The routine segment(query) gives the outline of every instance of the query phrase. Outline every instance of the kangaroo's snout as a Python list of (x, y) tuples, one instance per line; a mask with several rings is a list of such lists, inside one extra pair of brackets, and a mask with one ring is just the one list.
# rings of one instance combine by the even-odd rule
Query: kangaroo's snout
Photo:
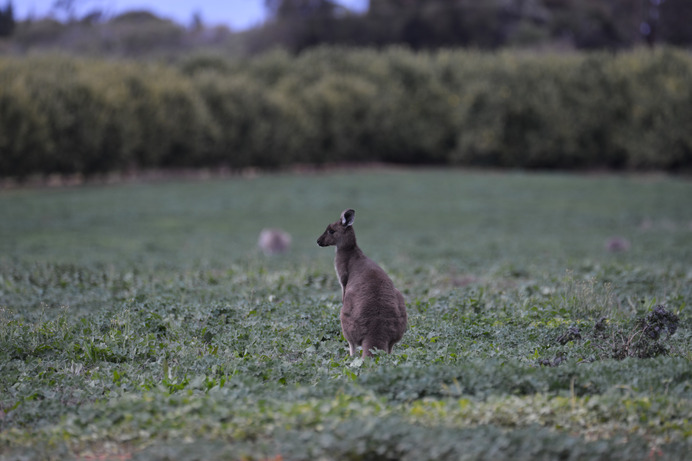
[[(353, 235), (353, 231), (349, 228), (353, 221), (348, 222), (344, 220), (328, 225), (323, 234), (318, 238), (317, 242), (319, 246), (323, 247), (335, 245), (340, 246), (339, 242), (343, 242), (348, 237), (349, 233)], [(352, 213), (356, 213), (352, 210), (346, 210)]]
[(317, 240), (317, 244), (321, 247), (329, 246), (329, 243), (326, 242), (328, 233), (328, 230), (326, 230)]
[(342, 214), (339, 220), (327, 226), (324, 232), (317, 240), (317, 244), (322, 247), (336, 245), (335, 267), (342, 290), (342, 298), (343, 304), (340, 315), (342, 331), (349, 344), (350, 355), (354, 355), (357, 347), (362, 346), (364, 356), (372, 356), (371, 349), (380, 349), (391, 353), (394, 344), (401, 340), (406, 329), (407, 317), (404, 299), (384, 270), (364, 254), (357, 245), (353, 226), (355, 211), (347, 208)]
[(325, 231), (325, 233), (320, 236), (317, 240), (317, 244), (321, 247), (325, 247), (330, 245), (326, 242), (327, 238), (326, 235), (327, 231)]

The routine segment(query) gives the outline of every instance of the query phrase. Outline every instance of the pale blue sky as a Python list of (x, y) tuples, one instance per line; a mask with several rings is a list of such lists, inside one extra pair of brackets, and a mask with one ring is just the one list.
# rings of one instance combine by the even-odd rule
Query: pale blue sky
[[(225, 24), (234, 29), (240, 29), (247, 28), (262, 22), (264, 18), (264, 0), (213, 0), (209, 1), (181, 0), (74, 0), (77, 10), (77, 16), (82, 15), (98, 8), (110, 15), (121, 13), (125, 11), (146, 9), (162, 17), (169, 18), (184, 25), (190, 24), (193, 13), (199, 12), (204, 22), (211, 25), (218, 24)], [(15, 18), (22, 20), (30, 16), (36, 18), (47, 16), (56, 0), (13, 0)], [(368, 0), (337, 0), (340, 4), (359, 11), (367, 8)], [(4, 5), (6, 1), (0, 0), (0, 4)], [(61, 19), (60, 15), (55, 16)]]

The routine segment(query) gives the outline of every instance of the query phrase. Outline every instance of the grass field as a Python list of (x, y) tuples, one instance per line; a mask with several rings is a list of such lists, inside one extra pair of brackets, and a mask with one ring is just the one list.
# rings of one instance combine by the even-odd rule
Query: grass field
[[(323, 459), (469, 459), (684, 459), (692, 450), (692, 205), (692, 181), (662, 176), (575, 175), (384, 169), (307, 175), (284, 174), (205, 181), (179, 181), (71, 188), (0, 190), (0, 459), (250, 459), (254, 460)], [(339, 327), (340, 290), (333, 268), (333, 251), (316, 246), (317, 236), (348, 207), (356, 209), (355, 227), (361, 248), (387, 270), (408, 301), (409, 329), (391, 356), (377, 354), (373, 361), (350, 357)], [(263, 227), (280, 227), (293, 234), (293, 247), (287, 255), (268, 257), (256, 250), (257, 235)], [(628, 243), (627, 251), (608, 251), (608, 241), (616, 237)]]

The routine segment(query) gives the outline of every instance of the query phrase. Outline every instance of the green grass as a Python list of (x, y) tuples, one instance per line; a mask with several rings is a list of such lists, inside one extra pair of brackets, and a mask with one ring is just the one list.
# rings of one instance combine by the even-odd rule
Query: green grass
[[(0, 196), (0, 460), (93, 458), (186, 459), (683, 459), (692, 447), (692, 318), (689, 307), (692, 300), (692, 182), (663, 176), (589, 176), (423, 170), (375, 170), (307, 175), (270, 175), (254, 178), (54, 189), (4, 190)], [(339, 326), (340, 289), (333, 269), (333, 251), (319, 248), (315, 240), (346, 206), (356, 209), (355, 227), (361, 248), (389, 272), (407, 299), (410, 328), (393, 353), (365, 361), (349, 357)], [(293, 235), (293, 248), (288, 255), (265, 257), (255, 248), (258, 231), (267, 226), (283, 228)], [(655, 305), (678, 317), (675, 332), (651, 318)], [(628, 252), (607, 252), (606, 240), (618, 236), (631, 242)], [(648, 335), (656, 324), (663, 327), (656, 339)], [(580, 335), (565, 336), (572, 326)]]

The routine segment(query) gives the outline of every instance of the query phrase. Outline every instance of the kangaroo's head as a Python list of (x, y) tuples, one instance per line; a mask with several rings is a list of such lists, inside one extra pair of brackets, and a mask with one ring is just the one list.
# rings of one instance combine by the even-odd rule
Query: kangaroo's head
[(324, 233), (317, 240), (318, 245), (323, 247), (336, 245), (339, 248), (347, 249), (351, 247), (355, 246), (355, 233), (352, 227), (354, 221), (355, 211), (352, 209), (348, 209), (343, 211), (339, 220), (333, 223), (328, 225)]

